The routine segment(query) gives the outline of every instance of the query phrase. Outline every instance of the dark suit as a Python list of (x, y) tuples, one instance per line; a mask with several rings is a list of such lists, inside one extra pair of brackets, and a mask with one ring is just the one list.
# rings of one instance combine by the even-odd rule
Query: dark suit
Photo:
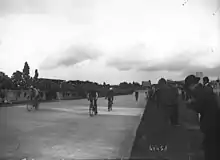
[(160, 85), (158, 92), (157, 90), (158, 99), (158, 103), (160, 108), (167, 114), (170, 121), (172, 125), (178, 124), (178, 89), (175, 87), (174, 86), (162, 85), (161, 87)]
[(205, 156), (205, 160), (218, 160), (220, 159), (219, 155), (220, 151), (220, 129), (219, 117), (220, 115), (216, 99), (216, 96), (208, 90), (200, 86), (199, 85), (191, 95), (195, 98), (195, 102), (191, 104), (192, 109), (201, 114), (200, 123), (200, 127), (201, 131), (204, 133), (204, 144)]

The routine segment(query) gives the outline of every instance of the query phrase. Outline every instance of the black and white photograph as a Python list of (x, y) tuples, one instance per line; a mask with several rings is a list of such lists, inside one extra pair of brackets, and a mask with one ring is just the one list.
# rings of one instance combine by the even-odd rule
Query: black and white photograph
[(103, 160), (107, 159), (138, 160), (220, 160), (220, 0), (0, 0), (0, 160)]

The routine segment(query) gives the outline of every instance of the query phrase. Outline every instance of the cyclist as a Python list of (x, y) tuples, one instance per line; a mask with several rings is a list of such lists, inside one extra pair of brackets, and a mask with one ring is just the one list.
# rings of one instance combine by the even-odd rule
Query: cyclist
[(147, 99), (148, 101), (149, 97), (149, 87), (145, 92), (145, 99)]
[(91, 104), (92, 103), (93, 103), (95, 108), (95, 114), (98, 114), (97, 104), (98, 96), (98, 92), (94, 90), (91, 90), (91, 92), (90, 90), (87, 96), (87, 97)]
[(138, 91), (135, 91), (135, 97), (136, 101), (138, 101), (139, 93)]
[(107, 92), (106, 99), (108, 99), (108, 102), (112, 102), (113, 105), (114, 95), (113, 88), (109, 88), (109, 91)]
[(37, 110), (39, 103), (38, 105), (38, 101), (40, 97), (39, 90), (32, 86), (30, 88), (30, 95), (29, 96), (31, 97), (29, 97), (32, 102), (33, 100), (33, 105)]

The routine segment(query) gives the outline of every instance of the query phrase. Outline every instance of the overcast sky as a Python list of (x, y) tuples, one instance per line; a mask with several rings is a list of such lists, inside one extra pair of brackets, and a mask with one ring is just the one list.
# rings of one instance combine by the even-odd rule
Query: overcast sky
[(11, 76), (12, 73), (17, 70), (22, 70), (25, 60), (30, 64), (32, 76), (35, 69), (39, 70), (40, 77), (55, 78), (70, 80), (89, 80), (101, 83), (105, 82), (116, 84), (122, 81), (135, 81), (150, 80), (154, 83), (161, 77), (177, 80), (183, 79), (187, 74), (199, 71), (203, 71), (205, 75), (215, 78), (220, 75), (220, 10), (216, 11), (220, 6), (220, 0), (190, 0), (183, 7), (184, 0), (0, 0), (0, 70)]

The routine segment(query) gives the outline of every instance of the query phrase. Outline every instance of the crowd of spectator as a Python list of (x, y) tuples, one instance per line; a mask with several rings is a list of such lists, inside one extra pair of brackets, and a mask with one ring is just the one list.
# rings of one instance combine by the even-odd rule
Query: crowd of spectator
[(175, 127), (180, 126), (179, 122), (178, 109), (178, 102), (180, 96), (184, 102), (187, 109), (194, 110), (197, 114), (199, 119), (200, 129), (204, 136), (201, 149), (205, 150), (204, 151), (205, 160), (220, 160), (220, 103), (219, 96), (213, 92), (213, 88), (209, 81), (208, 77), (203, 77), (203, 83), (201, 83), (200, 78), (193, 75), (190, 75), (185, 78), (185, 84), (181, 87), (177, 85), (173, 84), (169, 84), (163, 77), (158, 82), (158, 84), (149, 90), (148, 95), (150, 99), (156, 101), (157, 107), (163, 111), (164, 115), (164, 121)]

